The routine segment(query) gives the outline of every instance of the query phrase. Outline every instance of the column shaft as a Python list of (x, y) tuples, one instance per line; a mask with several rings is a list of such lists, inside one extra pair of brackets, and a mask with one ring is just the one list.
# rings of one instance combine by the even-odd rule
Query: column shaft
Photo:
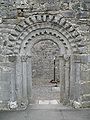
[(66, 61), (65, 68), (65, 102), (68, 102), (70, 94), (70, 70), (69, 65), (69, 61), (70, 60)]
[(74, 56), (71, 56), (70, 61), (70, 100), (73, 100), (74, 99), (75, 89), (75, 79), (76, 77), (75, 72), (76, 74), (75, 65)]
[(27, 75), (26, 70), (27, 72), (26, 67), (26, 62), (22, 62), (22, 71), (23, 77), (22, 75), (23, 79), (22, 77), (23, 81), (23, 100), (27, 100)]
[(63, 57), (61, 55), (60, 60), (60, 102), (63, 102), (64, 98), (65, 88), (65, 76), (64, 63), (65, 65)]
[(16, 101), (16, 66), (15, 68), (16, 62), (15, 63), (14, 61), (13, 66), (11, 73), (10, 79), (11, 81), (10, 80), (11, 84), (11, 94), (10, 101), (14, 101), (12, 102)]
[(29, 56), (27, 60), (27, 88), (29, 103), (30, 101), (31, 96), (32, 98), (32, 71), (31, 60), (31, 56)]
[(80, 62), (76, 63), (76, 75), (75, 88), (75, 100), (78, 101), (78, 99), (80, 96), (80, 81), (81, 77), (80, 73), (81, 75), (80, 70), (80, 63), (78, 63)]
[(17, 57), (16, 70), (16, 86), (17, 94), (17, 98), (18, 102), (21, 102), (23, 97), (22, 92), (23, 83), (22, 80), (23, 76), (22, 75), (22, 64), (20, 56)]

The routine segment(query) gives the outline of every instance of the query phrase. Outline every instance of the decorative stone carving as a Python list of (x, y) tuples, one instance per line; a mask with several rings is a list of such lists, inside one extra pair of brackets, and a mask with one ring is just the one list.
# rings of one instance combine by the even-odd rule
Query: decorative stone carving
[(8, 104), (10, 108), (10, 109), (14, 109), (18, 107), (17, 101), (12, 102), (14, 101), (9, 101)]
[(21, 62), (26, 62), (27, 58), (27, 56), (21, 56)]
[(77, 55), (74, 55), (74, 59), (75, 63), (80, 63), (81, 61), (81, 57), (78, 53)]
[(17, 58), (16, 56), (8, 56), (9, 62), (15, 62)]
[(64, 60), (67, 61), (69, 60), (70, 56), (70, 55), (65, 54), (64, 56)]
[(30, 58), (32, 57), (28, 55), (25, 55), (21, 56), (21, 62), (26, 62), (28, 58)]
[(0, 25), (2, 22), (2, 18), (0, 18)]
[[(61, 57), (60, 67), (61, 81), (61, 89), (62, 93), (61, 94), (61, 98), (65, 97), (64, 96), (64, 91), (65, 89), (67, 96), (68, 94), (68, 86), (70, 85), (70, 98), (73, 100), (76, 94), (75, 91), (75, 86), (77, 90), (77, 93), (79, 93), (81, 88), (79, 89), (77, 89), (77, 83), (79, 88), (80, 83), (82, 79), (83, 80), (82, 84), (83, 90), (82, 88), (83, 94), (85, 94), (88, 98), (90, 91), (90, 74), (90, 59), (89, 55), (90, 51), (90, 47), (89, 43), (90, 39), (90, 32), (89, 27), (90, 21), (85, 17), (89, 16), (89, 12), (83, 10), (86, 10), (90, 6), (88, 2), (87, 5), (88, 3), (87, 7), (82, 1), (78, 0), (37, 0), (3, 0), (3, 4), (1, 4), (2, 0), (0, 2), (0, 42), (0, 69), (2, 69), (0, 75), (2, 74), (2, 76), (0, 76), (0, 88), (4, 88), (3, 89), (5, 92), (7, 87), (11, 88), (7, 90), (12, 93), (11, 98), (8, 93), (6, 96), (0, 89), (0, 95), (3, 97), (0, 97), (2, 103), (3, 103), (2, 98), (7, 100), (6, 103), (10, 99), (11, 101), (11, 108), (15, 108), (14, 107), (13, 105), (17, 106), (18, 103), (14, 103), (18, 97), (22, 105), (27, 101), (27, 93), (31, 98), (32, 80), (32, 67), (31, 60), (32, 62), (31, 56), (27, 55), (28, 54), (31, 47), (35, 44), (41, 41), (46, 41), (44, 40), (49, 39), (58, 45), (60, 49), (60, 54), (64, 54), (59, 57), (60, 58)], [(43, 51), (46, 50), (46, 52), (43, 56), (51, 60), (50, 56), (51, 58), (48, 48), (49, 45), (42, 44), (40, 47), (40, 51), (43, 55)], [(52, 66), (53, 62), (53, 60), (52, 60), (52, 64), (46, 61), (45, 60), (44, 66), (47, 67)], [(85, 55), (86, 53), (88, 57), (89, 58), (83, 57), (81, 56), (80, 53)], [(41, 66), (41, 57), (38, 60), (38, 62)], [(81, 17), (80, 16), (84, 18), (85, 19), (76, 19)], [(9, 84), (8, 86), (8, 81), (10, 81), (11, 87)], [(18, 55), (23, 55), (18, 58), (17, 60)], [(42, 71), (42, 67), (38, 68)], [(53, 54), (52, 59), (55, 54), (53, 51), (54, 55)], [(20, 12), (21, 15), (17, 14)], [(52, 46), (50, 50), (53, 48)], [(69, 63), (70, 61), (70, 65), (69, 67)], [(70, 71), (70, 75), (69, 77), (69, 73)], [(5, 81), (7, 81), (6, 85)], [(87, 100), (90, 100), (90, 98), (88, 99)], [(49, 74), (49, 72), (46, 73)], [(17, 94), (17, 96), (14, 95)], [(85, 99), (82, 100), (86, 100), (86, 98)], [(29, 3), (28, 5), (26, 4)], [(23, 48), (25, 47), (26, 49)], [(21, 50), (22, 52), (19, 51)], [(7, 59), (6, 57), (7, 54)], [(70, 80), (70, 84), (69, 83)]]
[(69, 8), (69, 3), (62, 3), (60, 7), (62, 10), (68, 10)]
[[(43, 22), (43, 21), (50, 22), (51, 25), (51, 22), (54, 27), (55, 25), (54, 29), (56, 27), (56, 23), (58, 27), (56, 28), (57, 30), (59, 26), (59, 32), (60, 32), (65, 36), (66, 36), (68, 41), (71, 46), (72, 46), (73, 52), (76, 52), (80, 50), (80, 53), (81, 51), (81, 47), (83, 50), (83, 46), (76, 45), (79, 44), (80, 41), (79, 40), (77, 44), (76, 40), (77, 42), (77, 36), (81, 36), (80, 35), (74, 27), (70, 24), (68, 25), (66, 21), (63, 17), (62, 15), (58, 15), (54, 16), (56, 15), (42, 14), (37, 14), (39, 15), (34, 15), (27, 18), (26, 20), (21, 22), (20, 24), (15, 27), (15, 31), (16, 31), (15, 34), (10, 33), (13, 35), (10, 35), (9, 40), (13, 42), (17, 43), (17, 39), (22, 42), (26, 35), (27, 36), (30, 32), (31, 31), (38, 29), (36, 28), (41, 29)], [(15, 54), (19, 54), (18, 53), (20, 49), (20, 44), (17, 45), (19, 46), (16, 45), (14, 50)], [(48, 24), (47, 28), (48, 27), (50, 27), (51, 29), (52, 26)], [(29, 27), (30, 24), (33, 27)], [(66, 29), (64, 29), (60, 26), (62, 26)], [(19, 34), (20, 31), (23, 34)], [(28, 27), (28, 30), (25, 28)], [(72, 40), (72, 42), (69, 42), (70, 41)], [(44, 28), (46, 26), (45, 24)], [(37, 23), (40, 22), (39, 24)], [(32, 25), (35, 24), (34, 26)], [(18, 34), (16, 34), (17, 33), (18, 31)], [(56, 34), (55, 32), (54, 35)], [(65, 44), (67, 45), (66, 42)], [(69, 31), (69, 35), (68, 33)], [(41, 35), (40, 33), (39, 35)], [(79, 48), (80, 46), (80, 49)], [(18, 52), (15, 52), (16, 51)]]

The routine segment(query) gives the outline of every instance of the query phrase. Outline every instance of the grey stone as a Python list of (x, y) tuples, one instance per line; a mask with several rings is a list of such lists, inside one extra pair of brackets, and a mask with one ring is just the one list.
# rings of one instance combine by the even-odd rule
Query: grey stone
[[(54, 79), (54, 76), (56, 81), (60, 81), (60, 89), (59, 93), (60, 97), (59, 100), (65, 103), (69, 102), (73, 100), (77, 108), (80, 101), (82, 106), (88, 106), (90, 99), (90, 87), (89, 83), (90, 79), (90, 43), (89, 45), (90, 38), (89, 33), (90, 35), (89, 16), (90, 13), (89, 8), (89, 1), (80, 2), (72, 1), (45, 0), (46, 1), (38, 0), (40, 1), (33, 0), (35, 1), (29, 0), (16, 0), (18, 1), (12, 0), (8, 1), (4, 0), (5, 1), (0, 1), (0, 42), (0, 96), (1, 104), (0, 109), (8, 109), (8, 110), (16, 108), (16, 109), (23, 108), (25, 109), (31, 99), (33, 93), (32, 90), (33, 84), (41, 85), (47, 83), (49, 84), (49, 81)], [(4, 107), (3, 101), (5, 101), (5, 107)], [(55, 58), (55, 67), (54, 64), (54, 56)], [(55, 77), (54, 74), (54, 66), (55, 68)], [(50, 94), (46, 92), (48, 97)], [(36, 97), (38, 95), (35, 91)], [(33, 80), (36, 83), (32, 83)], [(41, 88), (37, 88), (36, 91)], [(38, 79), (38, 84), (37, 82)]]

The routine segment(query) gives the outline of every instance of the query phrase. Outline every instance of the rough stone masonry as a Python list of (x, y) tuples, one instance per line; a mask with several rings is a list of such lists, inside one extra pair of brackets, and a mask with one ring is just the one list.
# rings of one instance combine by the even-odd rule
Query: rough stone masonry
[(90, 1), (88, 0), (0, 0), (0, 110), (10, 110), (14, 109), (17, 110), (26, 108), (30, 102), (32, 95), (32, 79), (53, 79), (53, 59), (56, 58), (56, 79), (60, 81), (60, 101), (65, 104), (69, 103), (77, 107), (90, 107)]

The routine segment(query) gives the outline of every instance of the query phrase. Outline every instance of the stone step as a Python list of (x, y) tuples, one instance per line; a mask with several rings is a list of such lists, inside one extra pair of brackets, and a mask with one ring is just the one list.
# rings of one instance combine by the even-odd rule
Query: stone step
[(45, 110), (43, 109), (50, 110), (66, 110), (69, 109), (67, 110), (75, 109), (70, 106), (64, 106), (63, 104), (53, 105), (46, 105), (42, 104), (44, 105), (41, 105), (37, 104), (39, 105), (33, 104), (31, 104), (29, 105), (30, 109), (34, 109), (38, 110), (36, 109)]

